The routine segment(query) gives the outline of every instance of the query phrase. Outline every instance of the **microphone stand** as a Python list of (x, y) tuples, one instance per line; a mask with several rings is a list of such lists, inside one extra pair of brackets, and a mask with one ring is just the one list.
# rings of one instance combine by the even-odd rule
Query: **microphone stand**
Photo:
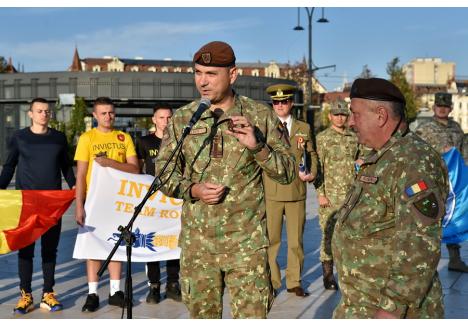
[(124, 228), (121, 224), (118, 229), (121, 233), (118, 240), (97, 273), (98, 277), (100, 278), (109, 264), (112, 258), (120, 245), (121, 241), (125, 241), (126, 249), (127, 267), (126, 271), (125, 288), (124, 300), (127, 311), (127, 319), (132, 319), (133, 295), (131, 271), (131, 258), (132, 246), (135, 239), (132, 233), (133, 224), (139, 214), (143, 208), (147, 200), (164, 185), (161, 181), (161, 177), (166, 170), (169, 164), (183, 143), (193, 126), (193, 124), (189, 124), (184, 129), (181, 137), (165, 164), (153, 181), (143, 199), (139, 205), (135, 207), (133, 215), (128, 224)]

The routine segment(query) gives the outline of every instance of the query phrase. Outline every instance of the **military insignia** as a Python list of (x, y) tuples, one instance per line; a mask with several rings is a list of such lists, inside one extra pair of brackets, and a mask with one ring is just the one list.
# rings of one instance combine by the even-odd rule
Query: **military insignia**
[(297, 148), (301, 150), (303, 150), (305, 145), (305, 141), (303, 137), (299, 136), (298, 138), (297, 136)]
[(190, 135), (198, 135), (207, 133), (207, 128), (205, 127), (201, 128), (192, 129), (190, 132)]
[(435, 197), (434, 193), (430, 193), (429, 195), (413, 203), (414, 207), (422, 214), (427, 217), (434, 219), (438, 216), (439, 211), (439, 207), (436, 196)]
[(117, 137), (118, 140), (123, 142), (125, 139), (125, 138), (124, 134), (118, 134)]
[(201, 55), (202, 59), (205, 64), (209, 64), (211, 61), (211, 53), (202, 53)]
[(376, 184), (378, 180), (378, 177), (374, 176), (368, 176), (362, 175), (364, 176), (360, 176), (359, 180), (362, 182), (372, 184)]
[(421, 180), (421, 181), (418, 182), (410, 186), (405, 189), (405, 192), (408, 197), (411, 197), (422, 191), (426, 190), (428, 188), (425, 182)]
[(223, 139), (222, 135), (218, 134), (213, 137), (211, 146), (210, 155), (213, 158), (222, 158), (223, 156)]
[(278, 91), (277, 89), (276, 96), (281, 97), (279, 96), (283, 96), (283, 92), (280, 88)]

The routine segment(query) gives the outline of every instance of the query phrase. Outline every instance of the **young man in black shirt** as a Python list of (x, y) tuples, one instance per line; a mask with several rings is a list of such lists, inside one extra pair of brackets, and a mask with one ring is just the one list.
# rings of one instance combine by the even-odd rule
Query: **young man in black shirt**
[[(136, 143), (136, 149), (141, 168), (145, 173), (155, 176), (155, 159), (159, 151), (164, 131), (167, 126), (169, 121), (172, 116), (172, 112), (170, 108), (160, 107), (156, 107), (153, 111), (153, 115), (152, 120), (155, 127), (155, 132), (143, 137), (139, 138)], [(177, 301), (181, 301), (181, 293), (179, 283), (179, 269), (180, 271), (179, 259), (166, 261), (167, 276), (166, 297)], [(146, 303), (156, 304), (160, 302), (160, 266), (159, 261), (147, 263), (147, 273), (150, 285), (150, 289), (146, 299)]]
[[(63, 133), (48, 127), (50, 112), (47, 101), (42, 98), (34, 98), (31, 104), (28, 114), (32, 122), (31, 126), (15, 132), (8, 143), (8, 155), (0, 176), (0, 189), (7, 189), (16, 169), (16, 190), (58, 190), (62, 189), (61, 173), (63, 175), (69, 187), (75, 187), (75, 178), (67, 150), (67, 140)], [(55, 282), (55, 270), (57, 251), (61, 229), (61, 220), (41, 236), (41, 247), (42, 267), (44, 282), (42, 299), (39, 307), (52, 311), (62, 310), (62, 305), (56, 298), (53, 289)], [(33, 269), (33, 262), (35, 242), (28, 246), (19, 250), (18, 255), (18, 266), (21, 296), (13, 311), (18, 314), (25, 314), (34, 308), (31, 285)]]

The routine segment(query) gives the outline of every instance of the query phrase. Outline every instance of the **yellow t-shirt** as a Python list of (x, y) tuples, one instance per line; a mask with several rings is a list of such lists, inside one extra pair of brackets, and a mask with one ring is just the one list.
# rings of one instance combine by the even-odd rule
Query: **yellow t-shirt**
[(90, 180), (94, 158), (97, 156), (104, 155), (109, 158), (124, 164), (127, 157), (135, 156), (137, 155), (135, 149), (132, 139), (128, 133), (116, 130), (106, 133), (100, 131), (94, 128), (80, 135), (74, 158), (75, 161), (83, 161), (89, 163), (86, 179), (87, 190), (89, 188)]

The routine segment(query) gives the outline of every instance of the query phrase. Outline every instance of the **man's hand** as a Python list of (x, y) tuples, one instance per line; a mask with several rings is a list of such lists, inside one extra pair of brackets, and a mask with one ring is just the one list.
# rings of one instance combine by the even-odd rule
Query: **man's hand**
[(254, 149), (257, 145), (257, 140), (254, 133), (254, 126), (248, 120), (245, 116), (232, 116), (231, 118), (233, 126), (233, 131), (227, 130), (224, 132), (228, 135), (236, 137), (240, 143), (244, 146), (249, 149)]
[(95, 162), (97, 162), (100, 166), (105, 167), (112, 167), (112, 162), (115, 161), (111, 159), (104, 156), (100, 156), (95, 158)]
[(316, 177), (311, 174), (309, 172), (308, 174), (304, 174), (306, 173), (304, 172), (299, 171), (299, 178), (304, 182), (310, 182), (314, 180), (315, 178)]
[(375, 314), (373, 318), (378, 319), (398, 319), (398, 317), (391, 313), (382, 309), (379, 309)]
[(218, 185), (211, 183), (200, 183), (196, 184), (191, 187), (191, 194), (193, 198), (199, 199), (205, 203), (211, 205), (218, 204), (223, 197), (226, 189), (226, 187), (222, 185)]
[(85, 212), (83, 207), (79, 207), (77, 204), (75, 212), (75, 219), (77, 224), (81, 226), (85, 225), (84, 224), (85, 218)]
[(323, 208), (328, 207), (330, 207), (331, 204), (329, 200), (326, 196), (319, 195), (318, 198), (319, 206)]

